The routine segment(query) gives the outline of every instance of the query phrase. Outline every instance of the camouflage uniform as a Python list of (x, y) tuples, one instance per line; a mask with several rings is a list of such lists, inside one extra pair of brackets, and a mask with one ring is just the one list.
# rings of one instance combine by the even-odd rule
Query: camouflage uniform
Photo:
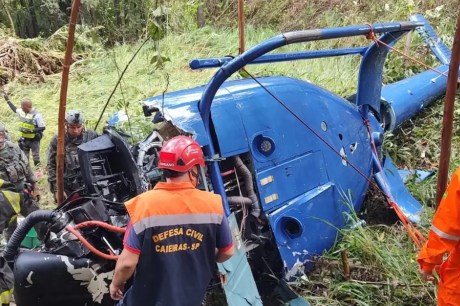
[[(65, 138), (65, 153), (64, 176), (64, 191), (68, 196), (73, 192), (84, 186), (83, 185), (77, 151), (79, 145), (98, 137), (98, 134), (94, 131), (90, 129), (86, 129), (79, 137), (73, 138), (69, 137), (66, 133)], [(48, 150), (48, 162), (47, 166), (48, 174), (48, 181), (50, 185), (50, 189), (53, 194), (57, 191), (56, 180), (56, 167), (57, 145), (57, 135), (54, 135), (50, 143)]]
[(29, 165), (26, 157), (22, 150), (15, 144), (7, 140), (4, 148), (0, 150), (0, 206), (1, 210), (0, 217), (0, 231), (7, 227), (6, 237), (9, 238), (17, 225), (16, 218), (19, 213), (24, 216), (28, 215), (39, 208), (39, 207), (32, 197), (24, 194), (25, 183), (35, 184), (37, 180)]

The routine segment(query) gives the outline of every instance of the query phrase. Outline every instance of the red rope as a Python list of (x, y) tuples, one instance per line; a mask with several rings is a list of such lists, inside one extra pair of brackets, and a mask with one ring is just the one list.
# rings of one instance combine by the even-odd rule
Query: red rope
[[(385, 190), (383, 192), (384, 195), (391, 208), (393, 209), (402, 223), (409, 235), (419, 249), (422, 247), (426, 240), (426, 239), (423, 235), (407, 217), (402, 211), (398, 204), (392, 199), (390, 195), (386, 194), (389, 189), (387, 182), (384, 175), (382, 175), (382, 178), (384, 185)], [(372, 135), (372, 129), (369, 120), (365, 119), (364, 122), (368, 130), (369, 136)], [(371, 147), (374, 153), (377, 157), (377, 149), (374, 141), (372, 136), (370, 138), (371, 143)], [(379, 171), (383, 173), (383, 169), (381, 163), (378, 163)]]

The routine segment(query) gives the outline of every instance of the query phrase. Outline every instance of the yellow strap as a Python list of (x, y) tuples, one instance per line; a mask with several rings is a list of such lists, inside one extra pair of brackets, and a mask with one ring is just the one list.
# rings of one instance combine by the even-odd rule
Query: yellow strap
[(7, 290), (1, 293), (0, 294), (0, 303), (3, 304), (9, 304), (11, 300), (11, 296), (13, 293), (13, 289), (9, 289), (11, 290)]
[(0, 189), (2, 187), (5, 181), (2, 179), (0, 179)]
[(1, 191), (7, 199), (13, 208), (16, 214), (18, 214), (20, 211), (20, 194), (18, 193), (6, 190), (2, 190), (4, 191)]

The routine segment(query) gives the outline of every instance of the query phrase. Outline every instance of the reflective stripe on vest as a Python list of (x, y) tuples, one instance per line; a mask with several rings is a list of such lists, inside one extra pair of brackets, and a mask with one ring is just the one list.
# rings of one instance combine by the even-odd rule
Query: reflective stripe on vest
[(442, 231), (433, 225), (432, 225), (430, 229), (434, 232), (439, 236), (446, 239), (456, 241), (460, 241), (460, 237), (454, 235), (448, 234)]
[(6, 190), (3, 190), (1, 191), (10, 204), (14, 210), (17, 215), (20, 211), (20, 195), (19, 193)]
[(35, 130), (34, 118), (35, 119), (36, 112), (30, 112), (32, 113), (24, 114), (20, 114), (19, 117), (20, 122), (19, 125), (19, 130), (21, 133), (21, 137), (26, 138), (31, 138), (29, 139), (35, 138), (36, 133), (32, 132), (31, 134), (30, 130)]
[(161, 226), (172, 226), (186, 224), (219, 224), (222, 222), (223, 216), (222, 214), (212, 213), (192, 213), (188, 214), (164, 215), (158, 215), (154, 216), (146, 217), (140, 220), (133, 225), (133, 228), (136, 234), (138, 234), (148, 228), (156, 227)]

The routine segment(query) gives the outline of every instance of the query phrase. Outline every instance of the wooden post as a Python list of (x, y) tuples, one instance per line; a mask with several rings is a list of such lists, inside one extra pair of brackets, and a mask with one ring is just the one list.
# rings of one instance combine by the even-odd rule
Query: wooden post
[(74, 0), (72, 4), (70, 20), (69, 24), (68, 35), (63, 67), (62, 76), (60, 95), (60, 101), (58, 115), (58, 129), (57, 146), (56, 167), (57, 201), (58, 205), (61, 205), (63, 201), (63, 195), (64, 155), (64, 149), (65, 145), (64, 143), (65, 129), (64, 125), (66, 110), (67, 91), (70, 66), (74, 41), (74, 37), (78, 13), (80, 5), (80, 0)]
[(344, 279), (349, 280), (350, 278), (350, 265), (348, 259), (348, 251), (345, 249), (341, 251), (341, 255), (343, 267), (343, 273)]
[(244, 36), (245, 32), (244, 27), (244, 0), (238, 0), (238, 18), (239, 38), (239, 54), (242, 54), (245, 50), (245, 40)]
[(453, 125), (453, 118), (455, 99), (458, 82), (458, 74), (460, 59), (460, 5), (459, 7), (456, 28), (452, 50), (452, 54), (450, 62), (444, 108), (441, 142), (441, 152), (440, 156), (436, 194), (436, 208), (438, 207), (447, 186), (451, 149), (451, 145)]

